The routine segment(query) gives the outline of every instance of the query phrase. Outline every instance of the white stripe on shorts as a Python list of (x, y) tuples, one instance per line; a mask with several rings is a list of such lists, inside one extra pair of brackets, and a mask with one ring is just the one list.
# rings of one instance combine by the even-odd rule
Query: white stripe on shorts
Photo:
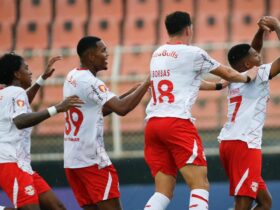
[(13, 203), (15, 208), (17, 208), (17, 203), (18, 193), (19, 187), (18, 186), (18, 182), (16, 178), (15, 177), (13, 188)]
[(248, 176), (249, 172), (249, 168), (247, 168), (247, 169), (243, 175), (235, 189), (235, 191), (234, 195), (237, 195), (244, 182)]
[(193, 153), (192, 154), (188, 160), (187, 160), (186, 164), (190, 164), (193, 163), (197, 156), (198, 152), (198, 148), (195, 138), (194, 140)]
[(108, 179), (106, 187), (103, 198), (103, 200), (107, 200), (108, 198), (109, 193), (111, 188), (112, 182), (112, 177), (109, 171), (108, 178)]

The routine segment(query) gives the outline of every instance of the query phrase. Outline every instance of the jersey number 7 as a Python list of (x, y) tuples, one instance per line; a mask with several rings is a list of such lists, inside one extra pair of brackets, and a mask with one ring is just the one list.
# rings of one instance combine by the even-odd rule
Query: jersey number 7
[(167, 97), (168, 99), (168, 103), (173, 103), (174, 101), (174, 95), (172, 93), (174, 87), (172, 81), (168, 80), (163, 80), (159, 81), (159, 82), (156, 88), (160, 94), (159, 96), (156, 96), (156, 92), (155, 90), (154, 83), (151, 79), (151, 87), (152, 95), (154, 103), (152, 104), (156, 105), (158, 100), (159, 103), (163, 103), (163, 97)]
[(83, 115), (83, 114), (79, 109), (74, 107), (75, 108), (72, 108), (65, 113), (65, 123), (66, 121), (65, 128), (65, 134), (68, 135), (69, 135), (72, 130), (73, 126), (74, 128), (74, 136), (76, 136), (78, 134), (79, 130), (84, 118)]
[(231, 122), (235, 122), (235, 120), (236, 116), (241, 104), (242, 100), (242, 96), (236, 96), (231, 98), (230, 99), (230, 103), (235, 103), (235, 107), (232, 117)]

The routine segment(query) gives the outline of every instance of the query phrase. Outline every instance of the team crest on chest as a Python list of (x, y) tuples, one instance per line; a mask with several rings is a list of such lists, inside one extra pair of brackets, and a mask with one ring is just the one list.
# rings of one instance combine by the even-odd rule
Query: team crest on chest
[(106, 86), (104, 85), (99, 85), (98, 87), (101, 92), (106, 92), (107, 90)]
[(251, 187), (251, 188), (253, 192), (257, 192), (258, 188), (258, 183), (256, 182), (252, 182)]
[(25, 187), (25, 194), (30, 195), (28, 196), (33, 196), (35, 193), (35, 191), (32, 185), (29, 185)]
[(17, 100), (16, 102), (19, 107), (24, 107), (24, 101), (22, 100)]

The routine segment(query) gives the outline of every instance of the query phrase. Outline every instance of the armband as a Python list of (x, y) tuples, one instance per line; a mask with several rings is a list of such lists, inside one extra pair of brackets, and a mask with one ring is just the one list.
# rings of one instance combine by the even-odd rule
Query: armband
[(251, 78), (247, 75), (247, 79), (246, 83), (247, 83), (251, 82)]
[(53, 116), (57, 114), (58, 113), (57, 110), (55, 106), (50, 106), (52, 107), (47, 108), (47, 110), (50, 116)]
[(223, 88), (223, 84), (221, 83), (216, 83), (215, 91), (216, 90), (221, 90)]
[(37, 84), (41, 86), (43, 85), (45, 81), (42, 77), (41, 75), (36, 81)]

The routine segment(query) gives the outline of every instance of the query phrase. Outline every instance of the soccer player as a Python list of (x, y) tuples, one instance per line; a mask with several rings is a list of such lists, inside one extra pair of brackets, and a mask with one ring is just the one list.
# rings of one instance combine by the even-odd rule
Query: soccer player
[(103, 116), (113, 112), (123, 116), (135, 108), (145, 94), (150, 85), (150, 81), (149, 77), (139, 86), (119, 97), (112, 93), (103, 82), (95, 75), (100, 71), (107, 70), (108, 55), (107, 48), (104, 42), (98, 37), (89, 36), (83, 38), (78, 42), (77, 49), (81, 64), (81, 67), (73, 69), (68, 74), (64, 84), (64, 97), (74, 94), (80, 97), (86, 103), (80, 108), (74, 108), (69, 110), (66, 114), (65, 120), (66, 126), (64, 138), (64, 165), (67, 178), (70, 185), (80, 206), (86, 210), (121, 210), (118, 176), (116, 171), (109, 158), (105, 150), (103, 138)]
[(197, 131), (192, 122), (191, 109), (196, 100), (201, 83), (203, 73), (211, 73), (221, 77), (225, 80), (244, 83), (249, 82), (254, 78), (247, 75), (242, 75), (236, 71), (228, 67), (222, 65), (213, 59), (203, 50), (197, 47), (190, 45), (193, 31), (190, 17), (188, 13), (177, 11), (167, 16), (165, 20), (166, 29), (169, 35), (169, 42), (161, 46), (153, 53), (150, 65), (151, 86), (152, 98), (149, 103), (146, 110), (147, 116), (146, 118), (147, 122), (145, 130), (145, 159), (150, 169), (155, 182), (155, 192), (145, 206), (144, 210), (164, 210), (168, 205), (172, 197), (176, 181), (177, 171), (179, 170), (191, 191), (189, 209), (196, 210), (204, 210), (208, 209), (209, 186), (207, 176), (207, 166), (202, 143)]
[(260, 53), (262, 47), (264, 30), (262, 28), (267, 27), (276, 32), (280, 40), (280, 21), (273, 17), (262, 17), (259, 23), (260, 28), (255, 36), (251, 45), (247, 44), (239, 44), (231, 48), (228, 54), (228, 61), (232, 67), (241, 73), (245, 73), (249, 69), (256, 67), (257, 75), (256, 79), (249, 84), (230, 83), (228, 93), (228, 119), (218, 137), (220, 144), (220, 159), (230, 181), (230, 195), (235, 197), (235, 210), (250, 210), (255, 199), (257, 205), (252, 209), (259, 210), (271, 210), (272, 202), (271, 196), (261, 175), (262, 161), (261, 149), (262, 137), (262, 131), (265, 119), (267, 103), (269, 99), (269, 80), (276, 76), (280, 71), (280, 57), (269, 64), (262, 64)]
[[(43, 81), (49, 77), (53, 71), (50, 64), (44, 74), (38, 79), (36, 84), (32, 88), (28, 90), (28, 96), (25, 90), (31, 86), (31, 73), (27, 65), (22, 57), (18, 55), (10, 53), (0, 57), (0, 82), (1, 86), (0, 95), (0, 149), (0, 186), (5, 192), (16, 209), (29, 210), (49, 209), (51, 210), (66, 209), (54, 194), (50, 187), (41, 176), (32, 170), (31, 166), (30, 145), (31, 127), (39, 123), (60, 112), (64, 112), (71, 108), (79, 106), (83, 103), (77, 96), (69, 97), (60, 103), (45, 110), (37, 112), (32, 112), (29, 102), (34, 98), (34, 94), (39, 88), (38, 86), (42, 85)], [(58, 59), (54, 58), (50, 63), (54, 63)]]

